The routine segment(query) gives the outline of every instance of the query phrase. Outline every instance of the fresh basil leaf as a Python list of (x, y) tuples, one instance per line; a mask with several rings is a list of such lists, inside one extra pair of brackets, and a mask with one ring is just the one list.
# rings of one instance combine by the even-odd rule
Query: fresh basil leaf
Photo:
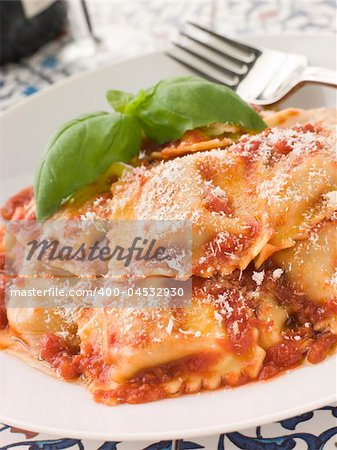
[(128, 114), (137, 116), (137, 111), (143, 104), (153, 93), (155, 86), (146, 90), (142, 89), (138, 92), (137, 96), (134, 97), (132, 101), (127, 104), (125, 108), (125, 113)]
[(129, 103), (133, 100), (135, 96), (133, 94), (122, 91), (116, 90), (109, 90), (106, 95), (107, 100), (114, 110), (118, 112), (124, 112), (127, 105)]
[(223, 85), (216, 84), (195, 76), (170, 78), (160, 82), (154, 87), (146, 91), (141, 91), (136, 98), (129, 103), (125, 109), (126, 113), (134, 115), (139, 119), (145, 134), (159, 144), (180, 138), (187, 131), (213, 123), (222, 122), (240, 125), (244, 130), (256, 132), (261, 131), (266, 128), (266, 124), (258, 114), (232, 90)]
[(55, 135), (50, 143), (38, 169), (35, 184), (35, 194), (38, 219), (42, 220), (53, 214), (65, 200), (79, 189), (91, 183), (107, 170), (111, 164), (115, 162), (128, 161), (138, 154), (140, 148), (141, 134), (141, 128), (136, 118), (118, 113), (110, 113), (101, 112), (80, 117), (64, 125)]

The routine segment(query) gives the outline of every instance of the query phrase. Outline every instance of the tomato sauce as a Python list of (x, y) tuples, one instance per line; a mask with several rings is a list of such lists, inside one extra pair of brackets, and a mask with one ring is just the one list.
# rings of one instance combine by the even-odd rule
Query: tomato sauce
[(315, 364), (320, 362), (324, 360), (332, 348), (337, 342), (337, 336), (328, 331), (326, 331), (317, 336), (310, 346), (308, 352), (307, 358), (310, 363)]
[(288, 312), (296, 317), (297, 321), (301, 324), (310, 323), (316, 324), (336, 314), (336, 301), (333, 299), (325, 304), (317, 304), (310, 301), (303, 295), (297, 294), (289, 284), (285, 283), (278, 283), (275, 292), (279, 304), (285, 306)]
[(79, 361), (75, 358), (69, 345), (64, 338), (51, 333), (47, 333), (41, 338), (40, 357), (49, 364), (49, 365), (57, 370), (60, 376), (66, 379), (72, 379), (78, 377), (82, 373), (80, 367)]
[(33, 200), (34, 194), (33, 187), (29, 187), (24, 189), (17, 194), (13, 196), (6, 202), (4, 206), (1, 210), (2, 217), (6, 220), (21, 220), (26, 218), (33, 219), (35, 218), (35, 213), (30, 212), (28, 217), (27, 215), (27, 211), (25, 211), (25, 207)]
[(127, 403), (132, 404), (146, 403), (163, 399), (167, 396), (165, 389), (158, 385), (138, 383), (127, 383), (117, 387), (114, 391), (94, 390), (94, 399), (98, 402), (110, 405)]
[(274, 376), (280, 372), (295, 366), (301, 362), (303, 358), (303, 350), (301, 342), (292, 340), (284, 341), (271, 347), (267, 349), (263, 367), (259, 378), (262, 380), (270, 378)]

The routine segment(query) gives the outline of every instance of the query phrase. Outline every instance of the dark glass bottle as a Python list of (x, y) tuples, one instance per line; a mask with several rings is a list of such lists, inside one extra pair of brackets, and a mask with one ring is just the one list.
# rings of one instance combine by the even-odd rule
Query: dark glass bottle
[(38, 9), (33, 3), (26, 5), (30, 0), (0, 0), (0, 66), (10, 62), (15, 62), (24, 57), (32, 54), (49, 41), (61, 35), (66, 30), (67, 22), (67, 8), (66, 2), (59, 0), (51, 2), (50, 0), (40, 0)]

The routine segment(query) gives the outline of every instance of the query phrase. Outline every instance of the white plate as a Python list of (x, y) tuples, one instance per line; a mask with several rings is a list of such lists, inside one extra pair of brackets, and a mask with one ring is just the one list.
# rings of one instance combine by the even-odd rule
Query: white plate
[[(66, 437), (114, 440), (136, 440), (182, 438), (232, 431), (282, 419), (329, 404), (336, 400), (336, 358), (332, 357), (319, 365), (300, 368), (268, 382), (257, 382), (235, 389), (212, 392), (140, 405), (126, 405), (115, 407), (107, 407), (94, 402), (87, 391), (78, 385), (59, 381), (40, 372), (4, 352), (0, 352), (0, 421), (22, 428)], [(168, 76), (189, 73), (162, 53), (155, 53), (73, 78), (50, 88), (1, 115), (0, 126), (1, 145), (0, 176), (2, 201), (32, 181), (34, 169), (49, 136), (58, 125), (74, 116), (97, 109), (109, 109), (105, 99), (105, 91), (111, 87), (133, 92)], [(335, 68), (335, 44), (332, 37), (286, 37), (250, 38), (252, 45), (268, 45), (272, 47), (306, 54), (312, 64)], [(308, 107), (321, 106), (335, 106), (336, 91), (319, 87), (307, 87), (288, 100), (287, 105)]]

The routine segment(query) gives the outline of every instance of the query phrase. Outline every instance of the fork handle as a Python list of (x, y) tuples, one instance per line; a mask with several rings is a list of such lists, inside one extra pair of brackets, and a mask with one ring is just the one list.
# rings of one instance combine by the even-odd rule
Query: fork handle
[(301, 82), (308, 82), (322, 84), (329, 86), (337, 87), (337, 76), (336, 71), (329, 69), (318, 67), (308, 66), (304, 71), (301, 77)]

